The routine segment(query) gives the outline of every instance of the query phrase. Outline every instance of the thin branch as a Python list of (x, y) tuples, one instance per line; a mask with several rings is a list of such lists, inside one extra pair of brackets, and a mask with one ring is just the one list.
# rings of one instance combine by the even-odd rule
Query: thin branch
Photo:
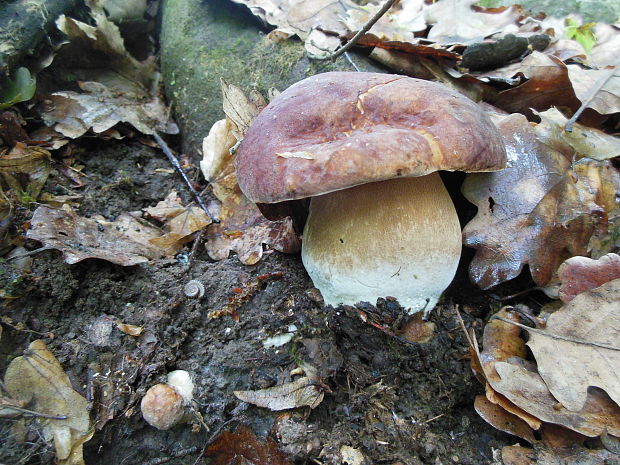
[(166, 155), (171, 163), (177, 170), (180, 173), (188, 188), (196, 200), (198, 204), (212, 221), (215, 223), (219, 223), (219, 219), (212, 216), (198, 193), (193, 187), (191, 182), (183, 170), (178, 160), (174, 155), (166, 143), (156, 131), (153, 136), (159, 145), (162, 150)]
[(0, 403), (0, 407), (9, 409), (14, 410), (25, 416), (31, 416), (49, 419), (61, 420), (65, 420), (69, 417), (65, 415), (54, 415), (42, 413), (20, 407), (9, 404), (4, 404)]
[(576, 338), (572, 338), (552, 333), (535, 328), (530, 327), (498, 316), (494, 316), (490, 319), (496, 319), (519, 327), (526, 330), (526, 331), (555, 339), (573, 343), (602, 348), (609, 350), (620, 351), (620, 348), (607, 344), (588, 341)]
[(372, 27), (391, 7), (397, 0), (386, 0), (386, 1), (380, 10), (363, 26), (361, 30), (356, 33), (345, 45), (337, 50), (333, 53), (326, 57), (325, 59), (335, 59), (351, 49), (363, 35), (367, 33)]
[(585, 110), (595, 97), (612, 77), (618, 69), (618, 67), (620, 64), (620, 58), (608, 71), (608, 73), (604, 74), (595, 84), (590, 90), (587, 96), (583, 100), (581, 105), (577, 111), (568, 121), (565, 126), (564, 130), (567, 132), (572, 132), (572, 126)]

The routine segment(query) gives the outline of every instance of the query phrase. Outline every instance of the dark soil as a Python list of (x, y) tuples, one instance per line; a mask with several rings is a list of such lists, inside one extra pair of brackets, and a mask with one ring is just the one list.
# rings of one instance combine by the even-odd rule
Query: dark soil
[[(67, 266), (59, 252), (47, 251), (35, 255), (31, 272), (23, 276), (9, 264), (2, 263), (2, 285), (21, 297), (4, 301), (2, 333), (0, 340), (0, 372), (35, 339), (43, 339), (69, 375), (75, 389), (92, 402), (92, 417), (99, 429), (85, 447), (86, 464), (177, 464), (210, 463), (200, 454), (220, 429), (232, 431), (239, 425), (248, 425), (262, 441), (271, 436), (296, 464), (341, 464), (339, 450), (343, 444), (362, 451), (368, 464), (494, 464), (492, 451), (515, 440), (489, 427), (473, 410), (474, 397), (484, 391), (470, 371), (467, 342), (455, 319), (455, 307), (461, 309), (467, 325), (481, 331), (484, 316), (497, 304), (468, 283), (464, 267), (431, 318), (437, 329), (430, 343), (410, 345), (362, 320), (361, 314), (394, 331), (408, 318), (395, 302), (379, 301), (379, 306), (361, 305), (362, 314), (352, 307), (324, 308), (298, 257), (272, 252), (255, 266), (244, 266), (233, 256), (217, 263), (209, 259), (201, 246), (191, 262), (187, 260), (192, 243), (176, 257), (127, 268), (93, 259)], [(85, 216), (102, 215), (111, 220), (122, 212), (139, 210), (163, 199), (174, 188), (191, 200), (161, 152), (134, 142), (100, 142), (91, 142), (79, 157), (87, 176), (78, 213)], [(185, 369), (194, 376), (196, 407), (209, 431), (194, 417), (168, 431), (159, 431), (144, 422), (138, 405), (145, 391), (175, 369)], [(232, 391), (261, 389), (288, 382), (299, 361), (318, 367), (325, 399), (314, 411), (306, 407), (279, 413), (242, 403)], [(54, 464), (52, 446), (37, 434), (36, 422), (31, 422), (27, 446), (13, 441), (13, 420), (1, 419), (0, 424), (0, 464)], [(207, 313), (223, 308), (236, 287), (251, 286), (256, 276), (280, 271), (283, 276), (254, 287), (252, 297), (236, 309), (239, 322), (228, 316), (209, 320)], [(190, 299), (182, 293), (185, 282), (199, 279), (207, 289), (203, 299)], [(264, 339), (290, 331), (297, 328), (291, 341), (279, 347), (264, 347)], [(129, 336), (116, 329), (117, 321), (145, 327), (140, 337)], [(53, 192), (68, 181), (56, 174), (45, 189)]]

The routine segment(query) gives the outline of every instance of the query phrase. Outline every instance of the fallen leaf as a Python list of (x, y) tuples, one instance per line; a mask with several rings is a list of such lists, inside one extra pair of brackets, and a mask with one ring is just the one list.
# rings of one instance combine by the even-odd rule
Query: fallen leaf
[(500, 406), (488, 400), (485, 396), (480, 395), (475, 397), (474, 406), (475, 410), (485, 421), (498, 430), (514, 435), (526, 440), (532, 445), (536, 440), (532, 428), (523, 420), (514, 414), (510, 413)]
[(36, 201), (51, 171), (51, 154), (47, 150), (37, 147), (27, 146), (19, 141), (11, 150), (8, 154), (0, 156), (0, 185), (2, 192), (12, 200), (20, 204), (28, 204)]
[(274, 221), (267, 220), (261, 213), (257, 206), (246, 198), (237, 186), (232, 194), (227, 197), (222, 204), (220, 215), (220, 223), (210, 225), (207, 230), (207, 240), (205, 247), (210, 257), (215, 260), (221, 260), (227, 258), (230, 252), (236, 252), (240, 261), (247, 265), (255, 264), (261, 259), (264, 253), (264, 244), (282, 253), (295, 253), (300, 250), (301, 244), (290, 217)]
[(283, 410), (308, 406), (313, 409), (315, 408), (322, 402), (324, 395), (323, 391), (312, 378), (305, 376), (291, 382), (269, 388), (253, 391), (234, 391), (234, 395), (241, 400), (255, 405), (275, 411)]
[(68, 377), (57, 360), (40, 339), (30, 344), (24, 355), (16, 358), (9, 365), (5, 374), (4, 384), (8, 392), (13, 398), (26, 403), (34, 410), (39, 413), (56, 417), (67, 417), (63, 419), (37, 418), (43, 426), (45, 435), (49, 435), (53, 440), (59, 465), (83, 465), (82, 445), (92, 437), (93, 432), (89, 417), (89, 408), (87, 400), (73, 389)]
[(280, 450), (273, 439), (269, 438), (261, 442), (247, 426), (240, 425), (234, 433), (226, 431), (219, 434), (213, 442), (207, 448), (204, 455), (212, 460), (213, 465), (293, 465)]
[(524, 14), (522, 8), (518, 5), (493, 9), (473, 8), (477, 0), (442, 0), (431, 5), (424, 11), (426, 23), (432, 25), (426, 39), (443, 44), (466, 44), (478, 42), (488, 36), (500, 31), (510, 32), (510, 25), (516, 29), (518, 19)]
[(221, 85), (223, 97), (223, 111), (235, 127), (226, 126), (217, 130), (220, 138), (224, 136), (224, 141), (213, 140), (213, 143), (219, 143), (220, 146), (231, 138), (222, 134), (222, 131), (228, 129), (237, 140), (241, 140), (254, 119), (267, 104), (261, 94), (254, 90), (247, 95), (238, 87), (232, 84), (228, 84), (225, 80), (221, 79)]
[(527, 344), (532, 351), (537, 362), (539, 372), (553, 396), (569, 411), (579, 411), (583, 409), (588, 393), (588, 387), (594, 386), (604, 390), (620, 406), (620, 385), (617, 371), (620, 366), (620, 306), (620, 279), (616, 279), (591, 290), (578, 295), (559, 310), (550, 315), (545, 329), (535, 332), (529, 331), (530, 338)]
[(559, 290), (559, 297), (564, 303), (568, 303), (578, 295), (598, 287), (605, 283), (620, 278), (620, 257), (616, 254), (610, 253), (596, 260), (580, 256), (572, 257), (565, 261), (558, 269), (558, 277), (561, 283)]
[(117, 321), (116, 324), (117, 328), (122, 332), (131, 336), (139, 336), (141, 335), (143, 331), (143, 327), (141, 326), (134, 325), (121, 322), (122, 321)]
[(0, 395), (0, 418), (13, 418), (22, 414), (22, 409), (26, 406), (26, 402), (16, 400), (6, 396)]
[(463, 232), (465, 245), (478, 249), (470, 265), (470, 278), (484, 290), (517, 276), (527, 263), (534, 280), (540, 287), (547, 284), (560, 264), (571, 256), (588, 254), (588, 246), (592, 236), (606, 233), (608, 226), (607, 215), (616, 208), (615, 196), (620, 187), (620, 175), (609, 161), (598, 161), (587, 158), (580, 152), (587, 143), (574, 146), (571, 138), (559, 137), (546, 126), (532, 126), (523, 115), (514, 114), (506, 116), (496, 116), (498, 127), (503, 135), (509, 157), (509, 167), (496, 173), (478, 173), (468, 175), (462, 187), (463, 195), (479, 208), (476, 217), (466, 225)]
[[(569, 79), (576, 96), (583, 103), (587, 102), (587, 107), (593, 109), (599, 113), (604, 115), (616, 113), (620, 112), (620, 66), (615, 66), (615, 72), (608, 78), (610, 70), (604, 69), (599, 70), (589, 69), (585, 69), (578, 65), (574, 64), (567, 65)], [(595, 92), (591, 99), (590, 95)]]
[(182, 213), (186, 208), (182, 203), (181, 199), (176, 191), (172, 191), (163, 201), (158, 202), (156, 206), (143, 209), (144, 213), (149, 217), (154, 219), (162, 223)]
[(169, 121), (169, 110), (156, 96), (149, 100), (138, 99), (124, 95), (113, 94), (105, 85), (95, 82), (79, 82), (80, 86), (84, 93), (78, 93), (70, 91), (57, 92), (49, 97), (41, 109), (41, 115), (46, 124), (53, 126), (55, 130), (69, 138), (78, 138), (91, 129), (97, 134), (105, 132), (120, 122), (127, 122), (144, 134), (153, 134), (157, 131), (173, 134), (178, 132), (175, 125)]
[(165, 229), (165, 234), (150, 239), (149, 243), (164, 251), (166, 255), (173, 255), (179, 251), (183, 245), (193, 239), (193, 233), (199, 231), (212, 223), (212, 222), (203, 209), (199, 207), (186, 207), (181, 213), (168, 220)]
[(59, 50), (50, 69), (58, 80), (67, 79), (72, 85), (76, 80), (84, 93), (68, 91), (57, 92), (47, 98), (41, 108), (41, 113), (45, 123), (69, 138), (79, 137), (91, 128), (96, 133), (104, 133), (121, 121), (128, 123), (144, 134), (152, 134), (156, 131), (168, 133), (178, 133), (178, 129), (169, 116), (169, 109), (161, 102), (157, 93), (157, 78), (155, 57), (151, 57), (141, 62), (132, 57), (126, 50), (118, 27), (108, 19), (100, 3), (91, 0), (88, 4), (95, 26), (61, 15), (56, 22), (59, 29), (67, 35), (69, 40)]
[(542, 111), (554, 106), (564, 108), (568, 108), (575, 112), (581, 104), (576, 96), (565, 64), (557, 58), (537, 51), (534, 51), (519, 64), (508, 68), (510, 76), (522, 76), (527, 80), (515, 87), (499, 92), (498, 97), (490, 102), (494, 105), (510, 113), (521, 113), (531, 115), (531, 109)]
[(114, 222), (99, 221), (78, 216), (68, 205), (64, 205), (62, 209), (56, 210), (43, 205), (36, 209), (31, 220), (31, 229), (26, 233), (27, 237), (41, 242), (47, 247), (53, 248), (61, 251), (67, 263), (72, 264), (88, 258), (98, 258), (124, 266), (130, 266), (163, 256), (166, 252), (150, 244), (148, 239), (162, 235), (158, 229), (139, 221), (129, 214), (122, 215)]
[[(523, 358), (523, 347), (525, 343), (519, 336), (520, 328), (513, 324), (495, 318), (485, 328), (482, 353), (474, 352), (474, 356), (479, 358), (486, 380), (494, 391), (505, 397), (507, 401), (541, 422), (535, 423), (525, 416), (519, 414), (519, 410), (511, 409), (509, 404), (495, 402), (527, 422), (532, 428), (540, 428), (542, 422), (557, 424), (589, 437), (595, 437), (606, 431), (610, 434), (618, 436), (620, 432), (620, 407), (601, 389), (590, 389), (583, 407), (580, 411), (571, 411), (561, 405), (551, 393), (540, 374), (536, 373), (536, 366)], [(515, 319), (517, 315), (510, 313), (508, 319)], [(487, 398), (493, 402), (493, 398), (487, 390)], [(499, 315), (506, 315), (505, 311)]]
[(220, 222), (209, 225), (205, 247), (210, 257), (215, 260), (222, 260), (227, 258), (231, 252), (236, 252), (240, 261), (247, 265), (255, 264), (263, 257), (265, 245), (283, 253), (297, 253), (301, 247), (301, 242), (293, 226), (292, 218), (287, 217), (274, 221), (267, 220), (254, 203), (248, 200), (239, 188), (235, 172), (234, 159), (230, 154), (230, 150), (238, 140), (242, 139), (248, 127), (266, 103), (260, 94), (252, 92), (248, 98), (238, 87), (229, 84), (222, 80), (224, 99), (223, 104), (227, 119), (216, 122), (203, 142), (203, 160), (200, 168), (211, 183), (215, 195), (222, 203), (219, 216)]

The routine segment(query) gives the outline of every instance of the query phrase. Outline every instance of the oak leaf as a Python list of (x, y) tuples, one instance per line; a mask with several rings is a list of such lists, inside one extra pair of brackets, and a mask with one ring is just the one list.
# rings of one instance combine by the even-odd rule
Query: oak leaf
[(561, 283), (559, 290), (559, 297), (565, 304), (574, 299), (577, 295), (595, 288), (607, 282), (620, 278), (620, 257), (616, 254), (610, 253), (597, 260), (580, 256), (572, 257), (565, 261), (558, 269), (558, 277)]
[[(572, 255), (588, 255), (588, 244), (594, 236), (606, 234), (608, 226), (608, 214), (616, 208), (615, 196), (620, 186), (620, 175), (610, 161), (586, 158), (592, 148), (584, 154), (583, 144), (574, 144), (569, 137), (559, 137), (545, 125), (532, 126), (523, 115), (514, 114), (506, 116), (496, 116), (496, 123), (503, 135), (509, 157), (509, 167), (499, 172), (469, 174), (462, 187), (463, 195), (478, 207), (478, 214), (464, 229), (464, 244), (478, 250), (470, 266), (470, 277), (479, 286), (486, 289), (517, 276), (527, 263), (535, 283), (542, 286), (547, 284), (560, 264)], [(541, 118), (546, 119), (546, 113), (541, 113)]]
[(620, 279), (615, 279), (587, 292), (581, 293), (559, 310), (549, 316), (545, 329), (540, 331), (530, 331), (528, 344), (536, 359), (539, 372), (553, 396), (567, 409), (574, 412), (582, 410), (586, 402), (589, 387), (597, 387), (604, 390), (615, 403), (620, 405), (620, 384), (617, 371), (620, 366), (620, 315)]

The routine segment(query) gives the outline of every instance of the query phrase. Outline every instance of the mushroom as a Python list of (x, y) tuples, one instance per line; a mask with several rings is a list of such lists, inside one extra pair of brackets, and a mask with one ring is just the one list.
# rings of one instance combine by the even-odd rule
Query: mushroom
[(235, 162), (239, 187), (248, 198), (257, 203), (274, 203), (311, 197), (308, 218), (303, 233), (302, 260), (315, 286), (322, 292), (326, 305), (355, 304), (361, 301), (376, 302), (377, 298), (391, 296), (413, 312), (432, 309), (453, 278), (460, 258), (462, 240), (460, 226), (454, 205), (437, 172), (441, 170), (474, 172), (495, 171), (506, 166), (506, 153), (501, 134), (480, 106), (457, 92), (440, 84), (398, 75), (336, 72), (316, 75), (296, 83), (276, 97), (254, 120), (238, 150)]
[(163, 383), (157, 384), (148, 389), (141, 401), (141, 410), (143, 417), (147, 423), (156, 428), (162, 430), (167, 430), (181, 421), (185, 416), (186, 412), (186, 408), (191, 402), (193, 398), (193, 392), (194, 386), (189, 373), (183, 370), (176, 370), (169, 373), (167, 377), (167, 383)]

